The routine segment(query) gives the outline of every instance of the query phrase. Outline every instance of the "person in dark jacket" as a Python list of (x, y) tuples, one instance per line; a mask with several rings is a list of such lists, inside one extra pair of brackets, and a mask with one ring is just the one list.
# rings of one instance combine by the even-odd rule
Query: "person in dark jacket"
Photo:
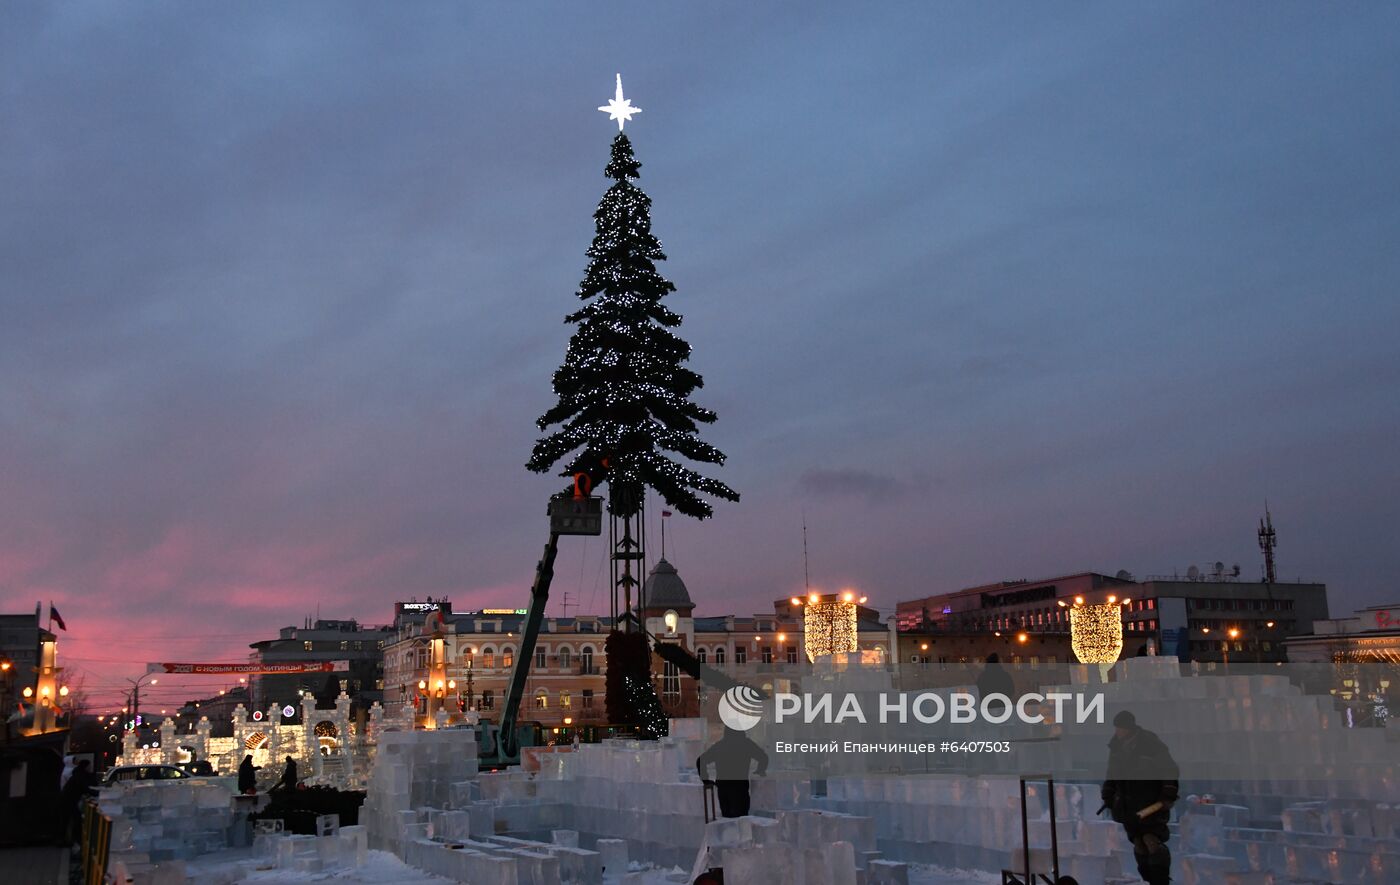
[(298, 783), (298, 771), (297, 764), (291, 755), (286, 756), (284, 771), (280, 780), (272, 789), (275, 790), (283, 789), (290, 790), (295, 790)]
[(249, 795), (256, 793), (256, 772), (260, 768), (253, 765), (253, 758), (250, 754), (245, 756), (238, 770), (238, 790), (240, 794)]
[[(749, 780), (751, 764), (756, 765), (755, 776), (765, 776), (769, 760), (765, 751), (743, 733), (726, 727), (724, 736), (697, 758), (697, 770), (704, 784), (716, 787), (721, 816), (728, 818), (748, 815), (750, 807), (750, 785)], [(711, 780), (709, 769), (713, 766), (717, 778)]]
[(1169, 885), (1171, 856), (1166, 846), (1171, 805), (1178, 799), (1179, 770), (1167, 747), (1156, 734), (1137, 725), (1134, 714), (1123, 710), (1114, 717), (1115, 735), (1110, 741), (1106, 778), (1101, 790), (1102, 804), (1100, 811), (1109, 810), (1114, 820), (1121, 824), (1132, 844), (1140, 875), (1148, 885)]
[(73, 842), (74, 838), (73, 825), (80, 817), (82, 803), (89, 797), (96, 794), (97, 779), (91, 768), (89, 759), (80, 759), (60, 792), (62, 837), (65, 843)]
[[(993, 693), (1008, 697), (1008, 704), (1015, 701), (1015, 689), (1013, 679), (1001, 663), (998, 654), (994, 652), (987, 656), (986, 663), (976, 682), (979, 703)], [(988, 711), (994, 714), (1006, 713), (1006, 704), (994, 704), (988, 707)]]

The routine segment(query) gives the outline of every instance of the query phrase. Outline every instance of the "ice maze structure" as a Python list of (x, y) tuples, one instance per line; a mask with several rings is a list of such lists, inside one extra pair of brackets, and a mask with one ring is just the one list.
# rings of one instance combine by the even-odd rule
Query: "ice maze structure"
[[(707, 822), (695, 759), (717, 736), (704, 719), (672, 720), (669, 737), (653, 742), (626, 740), (525, 750), (521, 766), (480, 774), (473, 728), (408, 729), (396, 722), (375, 730), (359, 827), (334, 829), (321, 836), (255, 835), (253, 856), (258, 866), (311, 874), (364, 864), (368, 849), (388, 851), (419, 870), (473, 885), (689, 882), (707, 867), (723, 867), (726, 882), (783, 885), (901, 885), (931, 881), (921, 865), (988, 874), (1021, 867), (1023, 853), (1019, 771), (1057, 771), (1055, 802), (1060, 870), (1084, 883), (1138, 883), (1132, 851), (1119, 825), (1096, 815), (1109, 724), (1024, 746), (1000, 771), (831, 774), (799, 769), (790, 759), (773, 754), (767, 777), (753, 779), (751, 815)], [(1181, 796), (1172, 818), (1173, 881), (1190, 885), (1362, 884), (1400, 883), (1400, 730), (1342, 728), (1328, 698), (1305, 694), (1283, 678), (1260, 673), (1183, 677), (1174, 661), (1139, 658), (1118, 663), (1112, 682), (1072, 681), (1062, 690), (1103, 692), (1107, 722), (1120, 709), (1131, 709), (1168, 744), (1181, 767)], [(114, 843), (131, 863), (179, 862), (216, 845), (239, 843), (229, 789), (199, 783), (132, 785), (101, 800), (114, 815)], [(1268, 761), (1278, 776), (1233, 777), (1219, 765), (1223, 740), (1277, 748), (1281, 734), (1294, 749)], [(1028, 830), (1032, 872), (1049, 872), (1051, 831), (1047, 785), (1027, 780)], [(1325, 761), (1341, 751), (1346, 770)]]

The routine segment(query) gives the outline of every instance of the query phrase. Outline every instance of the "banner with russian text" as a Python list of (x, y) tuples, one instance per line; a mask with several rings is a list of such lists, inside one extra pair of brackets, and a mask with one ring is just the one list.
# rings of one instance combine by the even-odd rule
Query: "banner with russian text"
[(227, 663), (148, 663), (147, 673), (199, 675), (285, 674), (343, 672), (349, 670), (349, 660), (309, 662)]

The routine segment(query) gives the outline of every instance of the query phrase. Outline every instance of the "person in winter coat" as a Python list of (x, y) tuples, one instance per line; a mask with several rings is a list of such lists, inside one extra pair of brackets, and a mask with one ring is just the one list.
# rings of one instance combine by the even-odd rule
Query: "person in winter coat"
[(297, 764), (291, 755), (286, 756), (284, 771), (280, 781), (271, 789), (276, 790), (282, 789), (295, 790), (298, 783), (298, 771)]
[(1114, 820), (1121, 824), (1132, 844), (1140, 875), (1148, 885), (1169, 885), (1171, 856), (1166, 846), (1171, 805), (1178, 799), (1179, 770), (1167, 747), (1156, 734), (1137, 725), (1134, 714), (1123, 710), (1114, 717), (1115, 734), (1108, 744), (1109, 752), (1106, 778), (1101, 789), (1102, 805), (1099, 811), (1109, 810)]
[(81, 803), (96, 793), (97, 779), (91, 769), (89, 759), (80, 759), (60, 791), (62, 836), (65, 844), (74, 841), (74, 823), (80, 818)]
[[(697, 770), (704, 784), (715, 786), (721, 815), (726, 818), (746, 816), (750, 808), (750, 774), (752, 765), (756, 776), (765, 777), (769, 760), (765, 751), (743, 733), (725, 726), (724, 736), (696, 759)], [(716, 778), (710, 779), (710, 768), (715, 770)]]
[(976, 681), (979, 703), (992, 694), (1001, 694), (1008, 698), (1007, 704), (994, 704), (988, 707), (989, 712), (996, 714), (1004, 713), (1008, 704), (1013, 703), (1015, 699), (1015, 687), (1011, 674), (1002, 666), (998, 654), (994, 652), (987, 656), (986, 664)]
[(253, 758), (250, 754), (245, 756), (238, 770), (238, 790), (240, 794), (249, 795), (256, 793), (256, 772), (260, 768), (253, 765)]

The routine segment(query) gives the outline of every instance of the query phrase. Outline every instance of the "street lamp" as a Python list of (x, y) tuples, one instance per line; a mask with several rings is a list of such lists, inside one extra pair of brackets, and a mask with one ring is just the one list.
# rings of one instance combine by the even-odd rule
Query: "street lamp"
[[(140, 717), (139, 694), (139, 690), (143, 681), (148, 678), (151, 674), (146, 674), (134, 680), (126, 679), (132, 688), (129, 693), (130, 701), (129, 705), (132, 713), (132, 728), (134, 730)], [(158, 682), (158, 678), (150, 678), (149, 685), (156, 685)]]
[(0, 684), (0, 711), (0, 715), (5, 716), (4, 735), (4, 742), (8, 745), (10, 738), (10, 726), (8, 718), (11, 705), (10, 701), (13, 682), (13, 663), (8, 657), (0, 657), (0, 676), (4, 677)]
[(1223, 656), (1223, 664), (1228, 672), (1230, 645), (1230, 641), (1235, 640), (1240, 634), (1240, 630), (1235, 627), (1229, 627), (1226, 632), (1228, 639), (1227, 641), (1222, 642)]

